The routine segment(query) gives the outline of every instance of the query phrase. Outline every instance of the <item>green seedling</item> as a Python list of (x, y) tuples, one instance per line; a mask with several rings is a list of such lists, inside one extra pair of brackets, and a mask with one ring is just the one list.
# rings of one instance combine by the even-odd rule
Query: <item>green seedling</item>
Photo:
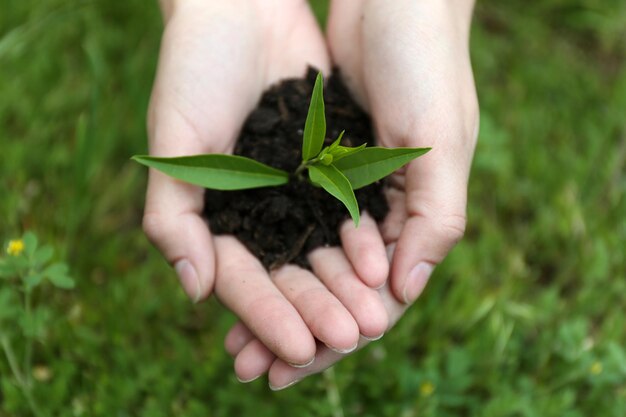
[(33, 347), (36, 341), (43, 340), (54, 312), (44, 305), (38, 305), (34, 302), (37, 289), (47, 282), (58, 288), (67, 290), (74, 287), (74, 281), (68, 274), (68, 266), (62, 262), (52, 262), (54, 251), (51, 246), (39, 244), (36, 235), (27, 231), (22, 238), (9, 241), (6, 247), (6, 255), (0, 255), (0, 347), (7, 361), (16, 385), (22, 392), (33, 414), (38, 417), (48, 415), (41, 411), (33, 394), (34, 385), (33, 376)]
[[(323, 79), (320, 72), (316, 79), (304, 128), (302, 147), (302, 160), (294, 175), (298, 180), (307, 180), (303, 173), (308, 170), (308, 180), (313, 184), (321, 187), (344, 204), (357, 227), (359, 223), (360, 213), (354, 190), (367, 186), (385, 177), (414, 159), (428, 152), (431, 148), (400, 148), (366, 147), (366, 144), (356, 147), (341, 146), (342, 132), (330, 146), (323, 147), (326, 136), (326, 125), (323, 95)], [(219, 190), (237, 190), (282, 185), (289, 182), (291, 176), (288, 172), (271, 167), (246, 157), (222, 154), (209, 154), (169, 158), (145, 156), (133, 156), (135, 161), (183, 181), (207, 188)]]

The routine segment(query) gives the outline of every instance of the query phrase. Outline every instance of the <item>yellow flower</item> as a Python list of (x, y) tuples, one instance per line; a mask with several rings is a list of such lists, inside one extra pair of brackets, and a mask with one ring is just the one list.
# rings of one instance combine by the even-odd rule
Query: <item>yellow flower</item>
[(435, 388), (434, 384), (429, 381), (425, 381), (420, 385), (419, 389), (420, 393), (423, 397), (427, 397), (431, 395), (434, 392)]
[(602, 373), (603, 369), (602, 363), (598, 361), (597, 361), (593, 363), (589, 370), (591, 374), (596, 375)]
[(19, 239), (15, 239), (17, 240), (11, 240), (8, 245), (7, 248), (7, 254), (11, 255), (12, 256), (17, 256), (19, 255), (23, 252), (24, 248), (24, 244), (23, 240)]

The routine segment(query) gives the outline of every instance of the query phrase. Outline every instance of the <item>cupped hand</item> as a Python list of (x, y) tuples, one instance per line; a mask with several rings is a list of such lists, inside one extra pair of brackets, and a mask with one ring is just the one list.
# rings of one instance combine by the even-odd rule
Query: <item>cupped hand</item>
[[(469, 27), (473, 2), (464, 0), (456, 2), (441, 1), (377, 0), (335, 1), (331, 5), (328, 30), (328, 42), (333, 60), (341, 69), (344, 79), (355, 96), (373, 117), (378, 143), (388, 147), (432, 147), (431, 151), (391, 176), (391, 187), (387, 190), (390, 212), (380, 228), (380, 233), (391, 255), (388, 285), (380, 289), (392, 325), (422, 292), (435, 266), (439, 264), (462, 236), (465, 228), (468, 178), (478, 131), (478, 106), (468, 50)], [(319, 345), (316, 362), (307, 368), (295, 369), (280, 359), (275, 359), (241, 323), (230, 331), (226, 341), (226, 347), (243, 369), (255, 367), (256, 373), (269, 372), (270, 386), (282, 388), (307, 375), (326, 368), (344, 356)], [(358, 239), (344, 239), (342, 243), (347, 254), (355, 252), (359, 244)], [(362, 340), (359, 346), (366, 344), (368, 340)]]
[[(328, 72), (329, 60), (324, 40), (305, 0), (251, 0), (213, 1), (187, 0), (163, 3), (166, 22), (156, 79), (150, 105), (148, 127), (151, 155), (170, 156), (232, 152), (240, 127), (266, 88), (280, 79), (303, 76), (309, 64)], [(201, 215), (204, 193), (201, 188), (182, 183), (151, 169), (143, 224), (146, 233), (177, 272), (184, 290), (194, 302), (205, 298), (214, 290), (220, 300), (237, 315), (268, 352), (295, 366), (310, 363), (316, 352), (315, 340), (321, 340), (340, 352), (355, 348), (360, 333), (377, 335), (387, 326), (386, 312), (377, 293), (361, 291), (365, 300), (370, 299), (371, 311), (336, 297), (310, 272), (294, 267), (287, 267), (275, 273), (272, 281), (259, 262), (233, 237), (211, 235)], [(350, 272), (342, 252), (335, 251), (331, 262), (324, 262), (323, 276), (343, 275), (352, 279), (353, 284), (361, 284)], [(371, 239), (367, 232), (359, 232), (365, 239), (374, 240), (380, 249), (384, 244), (376, 235)], [(356, 286), (348, 284), (338, 292), (343, 295)]]

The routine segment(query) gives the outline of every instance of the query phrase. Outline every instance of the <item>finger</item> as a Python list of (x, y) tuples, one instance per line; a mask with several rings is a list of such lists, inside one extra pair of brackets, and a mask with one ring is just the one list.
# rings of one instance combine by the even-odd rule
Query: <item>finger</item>
[(236, 358), (234, 366), (236, 375), (238, 380), (243, 383), (251, 382), (267, 372), (276, 358), (276, 356), (256, 338), (253, 338), (239, 353)]
[(365, 211), (361, 217), (360, 225), (356, 228), (353, 222), (348, 220), (344, 222), (340, 229), (340, 235), (343, 249), (354, 270), (362, 281), (371, 288), (378, 288), (384, 284), (388, 276), (389, 270), (389, 263), (386, 256), (384, 243), (377, 225), (374, 219)]
[[(272, 390), (280, 390), (292, 386), (307, 376), (321, 372), (334, 364), (349, 355), (336, 352), (324, 346), (319, 346), (316, 355), (316, 359), (314, 363), (304, 368), (293, 368), (280, 359), (276, 359), (272, 364), (269, 370), (268, 375), (269, 385)], [(404, 313), (408, 307), (406, 304), (398, 302), (391, 292), (388, 286), (386, 285), (377, 291), (380, 295), (390, 319), (390, 327), (394, 325)], [(356, 350), (359, 350), (372, 342), (362, 337)], [(387, 248), (392, 256), (394, 247), (391, 245)]]
[[(180, 17), (170, 20), (163, 37), (156, 80), (152, 93), (148, 118), (148, 133), (150, 140), (150, 153), (155, 156), (175, 156), (228, 151), (240, 125), (256, 99), (254, 88), (247, 84), (235, 83), (241, 91), (234, 95), (232, 86), (221, 84), (217, 88), (214, 78), (219, 76), (219, 71), (212, 70), (211, 62), (218, 62), (219, 53), (214, 49), (205, 55), (205, 60), (187, 58), (188, 50), (195, 50), (195, 57), (206, 51), (205, 46), (194, 38), (205, 28), (195, 22), (192, 29), (184, 19)], [(194, 302), (209, 295), (214, 284), (215, 268), (215, 257), (212, 239), (207, 226), (201, 216), (204, 192), (202, 188), (183, 183), (151, 169), (149, 177), (143, 225), (146, 234), (177, 272), (184, 290)], [(220, 103), (220, 106), (198, 106), (197, 103)], [(238, 102), (232, 96), (238, 96)]]
[(359, 327), (348, 310), (340, 302), (311, 272), (295, 266), (287, 265), (272, 273), (274, 283), (292, 305), (296, 308), (314, 336), (333, 350), (345, 353), (355, 350), (359, 337)]
[[(316, 361), (312, 364), (303, 368), (295, 368), (281, 360), (275, 360), (268, 369), (269, 388), (274, 391), (279, 391), (294, 385), (307, 376), (321, 372), (340, 360), (347, 355), (332, 350), (325, 346), (320, 346), (316, 354)], [(359, 344), (358, 349), (370, 342), (362, 338), (362, 342)]]
[(237, 354), (255, 337), (250, 331), (242, 322), (238, 321), (229, 331), (226, 336), (224, 343), (226, 351), (233, 357), (237, 356)]
[(271, 281), (267, 273), (256, 257), (250, 254), (241, 243), (231, 236), (217, 236), (215, 240), (217, 259), (217, 278), (215, 287), (216, 293), (220, 300), (241, 319), (246, 326), (275, 354), (290, 363), (300, 366), (310, 363), (315, 357), (315, 341), (308, 328), (298, 313)]
[[(398, 299), (406, 303), (412, 303), (422, 292), (435, 266), (442, 261), (448, 253), (463, 236), (466, 224), (467, 172), (454, 163), (453, 158), (437, 158), (437, 154), (446, 150), (433, 150), (433, 155), (427, 155), (423, 161), (415, 161), (408, 166), (406, 177), (406, 210), (409, 216), (398, 239), (391, 272), (391, 288)], [(437, 169), (430, 170), (434, 160), (439, 160)], [(423, 173), (425, 169), (429, 169), (428, 174)]]
[(357, 323), (361, 335), (373, 339), (380, 338), (387, 329), (388, 317), (380, 297), (376, 291), (363, 283), (357, 276), (348, 260), (340, 248), (319, 248), (310, 253), (309, 259), (315, 274), (349, 311)]

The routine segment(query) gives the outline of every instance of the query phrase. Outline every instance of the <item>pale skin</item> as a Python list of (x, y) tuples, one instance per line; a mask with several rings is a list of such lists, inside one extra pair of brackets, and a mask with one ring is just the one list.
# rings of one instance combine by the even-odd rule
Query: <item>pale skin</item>
[(228, 1), (174, 0), (161, 2), (166, 24), (148, 121), (151, 154), (161, 156), (231, 152), (240, 127), (265, 88), (279, 80), (303, 75), (309, 64), (328, 74), (332, 62), (340, 67), (350, 90), (373, 118), (379, 143), (384, 146), (433, 147), (432, 151), (393, 175), (391, 188), (386, 192), (392, 210), (380, 226), (365, 213), (358, 229), (347, 221), (340, 229), (342, 248), (320, 248), (309, 255), (312, 272), (290, 265), (268, 274), (257, 260), (232, 236), (211, 236), (202, 217), (203, 189), (181, 183), (151, 170), (144, 219), (145, 232), (175, 268), (187, 294), (196, 302), (213, 293), (241, 319), (225, 338), (226, 349), (235, 359), (235, 373), (240, 380), (249, 381), (268, 372), (270, 387), (281, 389), (308, 375), (320, 372), (356, 349), (383, 335), (421, 293), (434, 266), (440, 263), (464, 233), (467, 185), (478, 125), (478, 107), (467, 46), (473, 1), (337, 0), (332, 2), (326, 39), (317, 25), (305, 0), (250, 0)]

